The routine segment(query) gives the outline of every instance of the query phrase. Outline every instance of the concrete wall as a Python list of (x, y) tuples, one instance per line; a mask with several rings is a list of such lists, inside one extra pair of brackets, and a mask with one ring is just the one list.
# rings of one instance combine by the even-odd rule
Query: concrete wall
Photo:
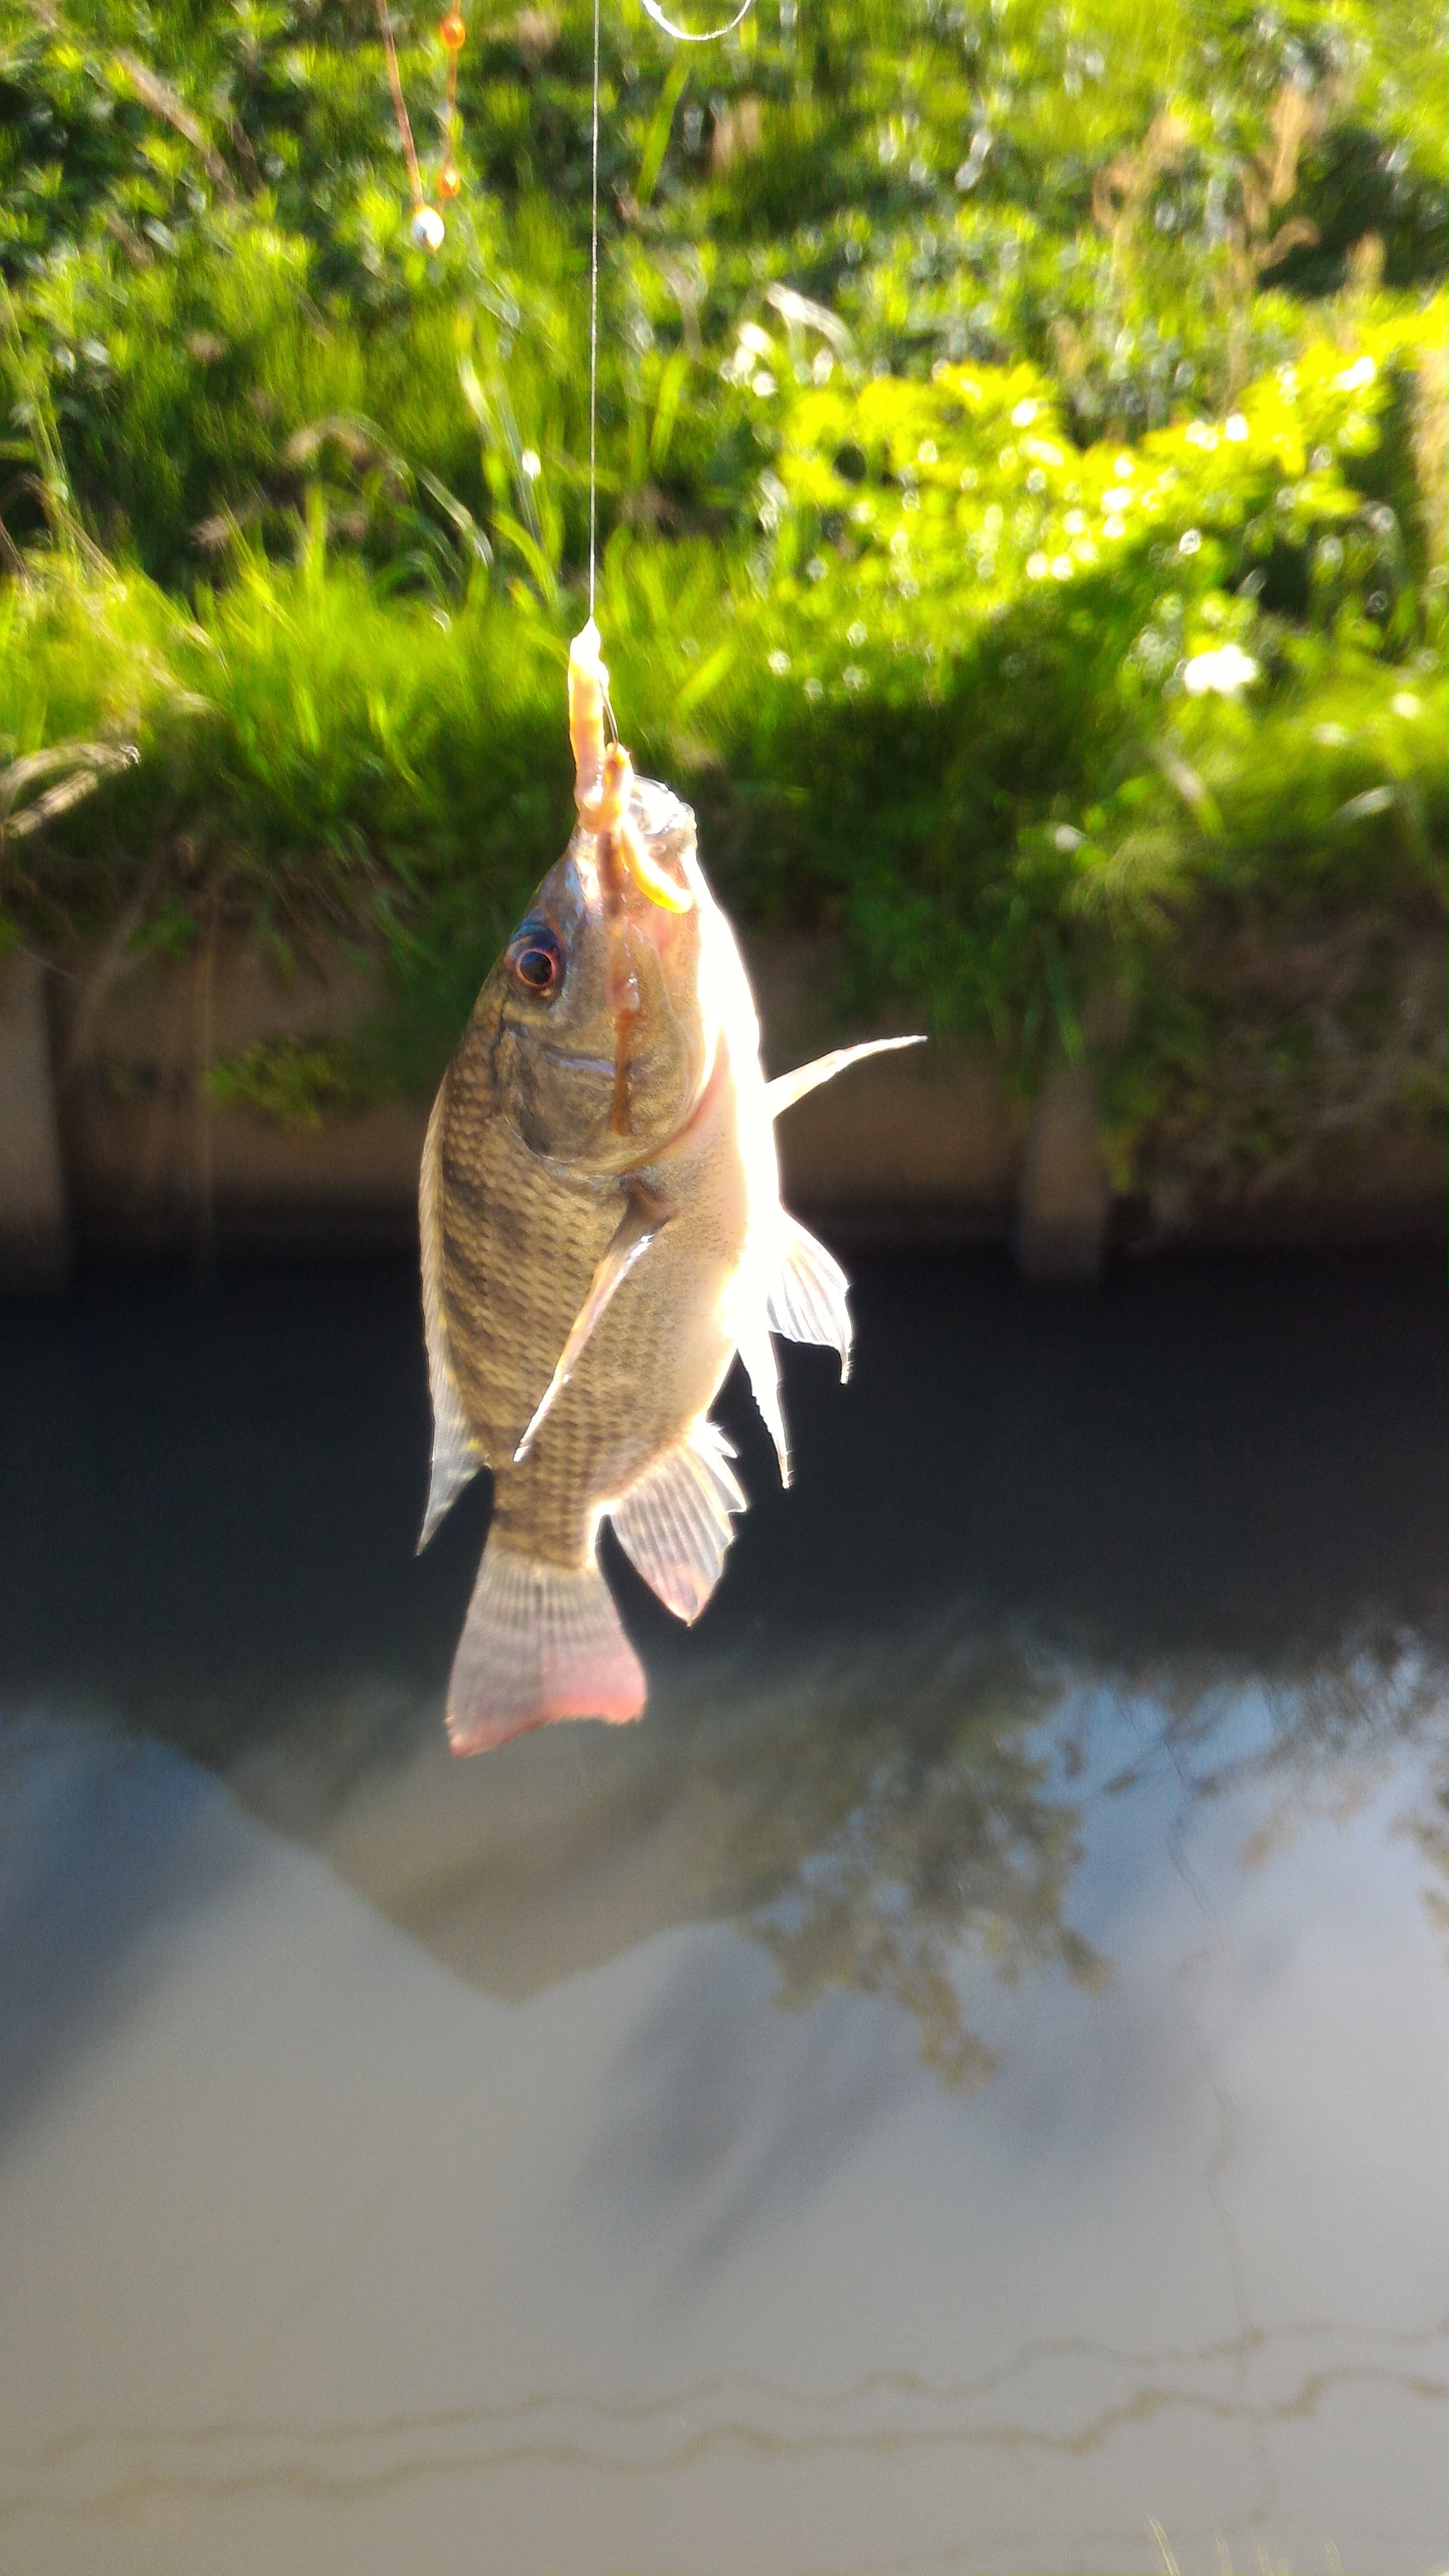
[(45, 1287), (60, 1284), (69, 1272), (70, 1244), (53, 1075), (46, 972), (39, 961), (22, 951), (0, 960), (0, 1287)]
[[(238, 939), (180, 962), (89, 959), (48, 993), (43, 969), (24, 956), (0, 962), (0, 1278), (35, 1285), (64, 1278), (70, 1247), (111, 1252), (346, 1249), (412, 1243), (426, 1104), (396, 1104), (295, 1127), (210, 1101), (201, 1069), (270, 1035), (344, 1036), (378, 1005), (372, 977), (339, 961), (283, 979), (257, 949)], [(992, 1062), (965, 1049), (933, 1047), (877, 1061), (813, 1095), (783, 1117), (778, 1134), (788, 1202), (842, 1240), (911, 1242), (1005, 1236), (1028, 1274), (1043, 1279), (1091, 1276), (1132, 1213), (1115, 1205), (1086, 1080), (1064, 1067), (1025, 1119), (1010, 1101)], [(1195, 1240), (1398, 1240), (1435, 1233), (1443, 1224), (1444, 1156), (1432, 1140), (1405, 1135), (1302, 1166), (1287, 1188), (1190, 1230)], [(837, 973), (827, 942), (773, 940), (750, 951), (770, 1070), (797, 1064), (840, 1038), (828, 1015)]]

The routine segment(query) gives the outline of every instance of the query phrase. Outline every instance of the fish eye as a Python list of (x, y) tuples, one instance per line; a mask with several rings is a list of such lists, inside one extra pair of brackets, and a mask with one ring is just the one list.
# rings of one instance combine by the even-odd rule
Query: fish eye
[(547, 926), (533, 924), (517, 933), (507, 952), (507, 961), (515, 982), (534, 997), (547, 998), (557, 991), (563, 980), (564, 960), (561, 943)]

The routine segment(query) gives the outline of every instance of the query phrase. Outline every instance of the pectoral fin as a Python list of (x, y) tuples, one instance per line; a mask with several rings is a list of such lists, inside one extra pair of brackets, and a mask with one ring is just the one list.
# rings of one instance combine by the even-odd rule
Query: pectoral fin
[(873, 1056), (925, 1043), (926, 1037), (918, 1034), (872, 1041), (833, 1051), (790, 1073), (777, 1077), (766, 1085), (768, 1106), (773, 1117), (853, 1065)]
[(487, 1460), (468, 1424), (447, 1352), (442, 1303), (441, 1232), (438, 1213), (438, 1167), (443, 1104), (441, 1089), (429, 1122), (422, 1163), (419, 1202), (423, 1306), (430, 1389), (434, 1423), (430, 1486), (418, 1550), (420, 1554), (454, 1501)]
[(617, 1536), (638, 1571), (676, 1616), (690, 1623), (701, 1613), (716, 1587), (732, 1535), (731, 1516), (747, 1508), (747, 1499), (729, 1462), (735, 1454), (717, 1426), (703, 1419), (640, 1479), (611, 1515)]
[(549, 1385), (539, 1403), (514, 1454), (514, 1465), (527, 1459), (543, 1423), (570, 1380), (592, 1334), (620, 1286), (668, 1222), (672, 1212), (654, 1195), (636, 1183), (631, 1189), (619, 1226), (597, 1267), (585, 1301), (571, 1329)]
[(836, 1258), (795, 1219), (782, 1211), (777, 1262), (768, 1293), (768, 1321), (772, 1330), (794, 1340), (835, 1348), (840, 1357), (842, 1383), (849, 1375), (852, 1329), (847, 1301), (848, 1281)]

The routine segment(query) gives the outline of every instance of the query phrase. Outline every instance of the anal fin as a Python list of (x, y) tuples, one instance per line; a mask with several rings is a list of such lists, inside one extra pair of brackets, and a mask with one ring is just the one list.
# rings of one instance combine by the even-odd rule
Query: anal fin
[(616, 1535), (638, 1571), (675, 1615), (689, 1624), (701, 1613), (717, 1585), (732, 1535), (731, 1516), (747, 1508), (747, 1499), (730, 1464), (735, 1452), (715, 1424), (703, 1419), (641, 1477), (611, 1514)]
[(849, 1376), (852, 1330), (847, 1300), (848, 1280), (832, 1253), (794, 1218), (781, 1211), (781, 1232), (768, 1293), (768, 1321), (772, 1330), (794, 1340), (834, 1348), (840, 1356), (842, 1383)]
[(778, 1367), (767, 1318), (763, 1315), (742, 1335), (738, 1343), (739, 1355), (748, 1375), (754, 1400), (775, 1448), (782, 1486), (789, 1488), (791, 1481), (791, 1462), (788, 1436), (781, 1402)]

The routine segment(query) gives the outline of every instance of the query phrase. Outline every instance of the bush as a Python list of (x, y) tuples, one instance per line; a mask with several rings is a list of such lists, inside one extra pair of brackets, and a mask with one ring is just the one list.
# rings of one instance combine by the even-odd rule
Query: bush
[[(1338, 1), (1247, 21), (1211, 0), (1097, 8), (1092, 32), (1030, 0), (1005, 13), (819, 0), (698, 60), (607, 18), (598, 608), (635, 756), (696, 799), (716, 880), (742, 918), (830, 927), (846, 960), (841, 1012), (898, 1011), (992, 1044), (1025, 1090), (1064, 1052), (1092, 1056), (1127, 1175), (1222, 1038), (1226, 1004), (1203, 960), (1235, 929), (1267, 938), (1338, 920), (1408, 935), (1443, 902), (1443, 216), (1426, 13)], [(366, 1079), (422, 1089), (447, 1053), (487, 962), (570, 819), (562, 682), (567, 633), (582, 620), (587, 522), (587, 11), (474, 29), (462, 61), (464, 189), (436, 262), (413, 250), (373, 19), (324, 0), (282, 14), (203, 1), (150, 20), (144, 57), (118, 0), (43, 15), (0, 0), (0, 314), (10, 386), (9, 570), (0, 580), (0, 921), (55, 948), (101, 929), (182, 948), (204, 917), (244, 920), (283, 950), (329, 937), (387, 956), (396, 1000)], [(420, 22), (402, 61), (425, 166), (438, 161), (442, 51)], [(1398, 1008), (1370, 975), (1362, 1010)]]

